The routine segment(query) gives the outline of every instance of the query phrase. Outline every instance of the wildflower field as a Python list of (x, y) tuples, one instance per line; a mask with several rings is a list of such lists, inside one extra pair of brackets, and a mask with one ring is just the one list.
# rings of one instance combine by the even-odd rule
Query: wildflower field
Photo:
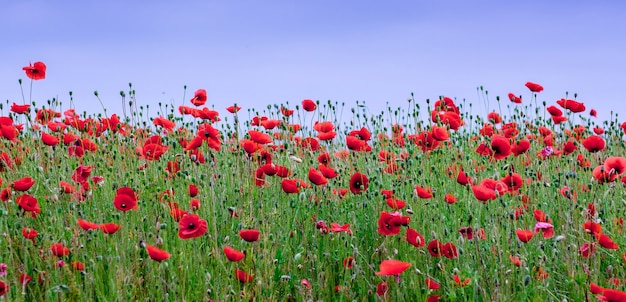
[[(234, 104), (211, 104), (204, 89), (199, 89), (181, 105), (159, 104), (158, 108), (138, 104), (131, 84), (120, 96), (124, 112), (75, 113), (72, 97), (66, 103), (53, 99), (44, 104), (27, 99), (0, 104), (0, 297), (8, 301), (503, 301), (626, 301), (626, 255), (620, 249), (626, 242), (622, 232), (625, 206), (626, 161), (623, 137), (626, 126), (615, 117), (598, 124), (595, 111), (568, 95), (559, 100), (541, 100), (542, 86), (528, 81), (504, 98), (489, 99), (488, 92), (479, 87), (480, 101), (490, 105), (490, 113), (473, 115), (472, 106), (443, 96), (432, 100), (408, 99), (405, 106), (372, 113), (363, 103), (350, 108), (341, 103), (309, 100), (244, 109)], [(23, 85), (32, 91), (46, 76), (46, 64), (37, 62), (23, 68), (28, 79)], [(228, 110), (221, 116), (215, 108)]]

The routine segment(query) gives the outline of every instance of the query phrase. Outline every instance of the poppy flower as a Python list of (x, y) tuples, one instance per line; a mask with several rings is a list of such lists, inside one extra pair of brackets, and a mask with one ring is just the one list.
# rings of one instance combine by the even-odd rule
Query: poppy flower
[(22, 234), (25, 239), (28, 239), (34, 242), (37, 235), (38, 235), (38, 231), (34, 230), (36, 229), (28, 228), (22, 228)]
[(606, 144), (603, 138), (599, 136), (593, 135), (592, 135), (584, 139), (582, 143), (585, 148), (586, 149), (590, 152), (595, 152), (602, 151), (605, 147)]
[(519, 104), (523, 103), (522, 102), (522, 100), (521, 96), (517, 96), (512, 93), (509, 93), (508, 96), (509, 100), (514, 103)]
[(453, 259), (458, 257), (458, 251), (456, 247), (453, 243), (449, 242), (444, 244), (442, 249), (443, 253), (444, 256), (449, 259)]
[(240, 230), (239, 235), (242, 239), (248, 242), (254, 242), (258, 240), (260, 235), (260, 231), (252, 229), (243, 229), (245, 230)]
[(56, 243), (52, 244), (50, 249), (53, 254), (58, 257), (62, 257), (66, 256), (70, 254), (69, 248), (65, 247), (63, 244), (59, 243)]
[(313, 101), (309, 99), (306, 99), (302, 101), (302, 106), (305, 111), (310, 112), (314, 111), (317, 107), (316, 103)]
[(463, 287), (469, 285), (471, 283), (471, 279), (470, 278), (466, 278), (466, 279), (462, 281), (460, 277), (458, 275), (454, 275), (453, 278), (454, 281), (456, 285)]
[(516, 232), (516, 234), (518, 238), (521, 242), (526, 243), (531, 240), (535, 233), (531, 230), (527, 230), (517, 229)]
[(606, 159), (604, 163), (604, 171), (608, 171), (609, 174), (615, 174), (620, 175), (626, 172), (626, 158), (622, 157), (611, 156)]
[(149, 257), (154, 260), (160, 262), (170, 258), (171, 255), (167, 252), (156, 247), (151, 245), (146, 245), (146, 249)]
[(596, 238), (598, 242), (600, 245), (601, 246), (607, 249), (613, 250), (617, 250), (619, 248), (618, 246), (608, 235), (600, 233), (601, 234), (596, 234)]
[(386, 201), (387, 205), (392, 208), (392, 209), (397, 210), (404, 208), (406, 206), (406, 202), (402, 200), (394, 198), (387, 198)]
[(380, 215), (378, 222), (378, 227), (377, 232), (382, 235), (387, 236), (391, 236), (396, 235), (400, 233), (400, 227), (408, 225), (410, 221), (410, 217), (406, 216), (402, 216), (399, 212), (388, 213), (383, 211)]
[(188, 214), (183, 216), (179, 223), (179, 227), (178, 236), (182, 239), (188, 239), (197, 237), (201, 236), (205, 234), (208, 228), (206, 220), (201, 219), (198, 215), (194, 214)]
[(193, 184), (189, 184), (188, 189), (188, 193), (191, 198), (192, 196), (192, 198), (197, 196), (199, 191), (198, 187)]
[(237, 262), (241, 260), (245, 257), (245, 253), (239, 251), (229, 246), (225, 246), (223, 249), (224, 253), (229, 261), (233, 262)]
[(535, 233), (542, 232), (545, 240), (553, 237), (554, 235), (554, 228), (552, 224), (545, 222), (537, 222), (534, 229)]
[(7, 294), (10, 290), (10, 285), (4, 281), (0, 281), (0, 296), (3, 296)]
[(499, 135), (494, 135), (492, 136), (491, 145), (491, 149), (493, 152), (493, 156), (496, 160), (500, 160), (505, 158), (509, 156), (511, 153), (511, 146), (509, 140), (509, 139)]
[(542, 86), (536, 83), (530, 82), (528, 82), (524, 85), (532, 92), (533, 92), (537, 93), (543, 91), (544, 89)]
[(512, 264), (519, 267), (522, 263), (520, 258), (517, 256), (510, 255), (509, 258)]
[(591, 115), (589, 116), (596, 117), (597, 117), (597, 113), (596, 109), (591, 109), (589, 113)]
[(333, 222), (333, 223), (330, 224), (330, 231), (336, 233), (344, 232), (348, 234), (348, 235), (352, 235), (352, 231), (350, 229), (350, 224), (346, 224), (342, 225)]
[(318, 169), (325, 178), (330, 179), (337, 177), (338, 175), (334, 169), (330, 167), (320, 164), (318, 167)]
[(324, 185), (328, 183), (328, 179), (320, 172), (316, 170), (312, 167), (309, 168), (308, 176), (309, 180), (314, 184), (319, 186), (320, 185)]
[(424, 280), (426, 285), (429, 290), (437, 290), (440, 288), (440, 284), (434, 280), (429, 278), (425, 278), (425, 280)]
[(611, 174), (610, 169), (609, 171), (605, 170), (605, 166), (604, 165), (600, 165), (598, 166), (592, 170), (592, 174), (595, 179), (599, 182), (601, 183), (608, 182), (612, 182), (619, 176), (616, 174)]
[(29, 212), (31, 215), (31, 217), (36, 218), (37, 214), (39, 214), (41, 211), (40, 207), (38, 203), (38, 200), (32, 196), (27, 194), (26, 194), (19, 196), (16, 198), (16, 202), (20, 208), (26, 212)]
[(87, 221), (80, 218), (78, 218), (77, 221), (80, 228), (86, 231), (92, 230), (100, 228), (100, 225), (98, 224)]
[(348, 269), (349, 269), (353, 268), (354, 264), (354, 258), (351, 256), (347, 256), (349, 257), (344, 258), (343, 262), (343, 266)]
[(432, 257), (439, 257), (443, 256), (443, 247), (444, 245), (437, 240), (435, 239), (430, 241), (427, 248)]
[(407, 269), (411, 267), (411, 263), (404, 262), (397, 260), (392, 259), (390, 260), (383, 260), (380, 264), (380, 271), (375, 273), (378, 276), (393, 276), (398, 275), (405, 271)]
[(194, 96), (190, 101), (193, 105), (197, 106), (201, 106), (205, 104), (207, 100), (207, 93), (205, 89), (199, 89), (195, 91)]
[(72, 269), (78, 271), (84, 271), (85, 269), (85, 264), (83, 262), (77, 261), (75, 261), (71, 263), (71, 265)]
[(349, 184), (350, 191), (354, 194), (359, 194), (364, 191), (368, 189), (369, 180), (367, 176), (363, 174), (357, 172), (352, 175), (350, 179)]
[(355, 136), (348, 135), (350, 136), (346, 136), (346, 145), (350, 150), (360, 152), (366, 152), (371, 151), (371, 146), (368, 145), (367, 141), (361, 139)]
[(30, 108), (30, 104), (17, 105), (16, 103), (13, 103), (11, 107), (10, 106), (10, 111), (15, 113), (18, 114), (24, 114), (29, 112)]
[(128, 187), (123, 187), (116, 190), (116, 195), (114, 199), (114, 204), (115, 208), (123, 212), (129, 211), (130, 210), (134, 210), (138, 209), (137, 204), (138, 200), (137, 195), (134, 190)]
[(238, 280), (242, 283), (246, 283), (250, 282), (254, 280), (254, 276), (250, 275), (243, 271), (238, 269), (235, 269), (235, 275), (237, 279)]
[(40, 80), (45, 79), (46, 75), (46, 69), (47, 69), (46, 65), (42, 62), (38, 61), (33, 64), (32, 63), (27, 66), (22, 68), (25, 72), (27, 77), (31, 79), (32, 80)]
[(478, 185), (476, 186), (471, 186), (472, 191), (476, 199), (484, 203), (488, 202), (487, 201), (496, 199), (497, 197), (496, 191), (484, 185)]
[(587, 109), (583, 103), (573, 100), (563, 99), (559, 99), (561, 100), (557, 100), (557, 104), (559, 104), (562, 108), (570, 110), (571, 112), (578, 113), (583, 112)]
[(262, 132), (255, 130), (249, 130), (248, 133), (250, 137), (251, 140), (257, 143), (262, 145), (267, 144), (272, 142), (272, 138), (268, 135)]
[(415, 230), (411, 228), (407, 228), (406, 235), (407, 242), (412, 245), (419, 248), (425, 245), (425, 240), (423, 236), (418, 232)]
[(229, 113), (233, 114), (237, 112), (242, 108), (236, 105), (232, 105), (226, 108), (226, 109)]
[(626, 292), (625, 292), (618, 290), (606, 288), (602, 290), (601, 295), (597, 296), (598, 301), (617, 302), (626, 301)]
[(586, 258), (590, 258), (596, 251), (595, 243), (585, 243), (579, 248), (578, 252), (581, 257)]
[(12, 184), (12, 188), (16, 191), (26, 191), (30, 189), (35, 183), (35, 180), (30, 177), (25, 177), (14, 181)]
[(382, 281), (378, 283), (376, 288), (376, 292), (378, 296), (385, 296), (389, 290), (389, 287), (387, 283)]
[(120, 225), (113, 223), (105, 223), (101, 225), (100, 224), (99, 228), (103, 233), (111, 235), (116, 233), (121, 227)]
[(418, 186), (415, 187), (415, 191), (418, 196), (419, 197), (423, 199), (429, 199), (433, 197), (433, 195), (432, 188), (428, 187), (423, 187), (418, 185)]
[(583, 229), (584, 229), (586, 233), (596, 236), (602, 233), (602, 227), (599, 223), (588, 221), (584, 223), (583, 224)]
[(474, 237), (473, 228), (470, 226), (466, 227), (463, 227), (458, 230), (458, 231), (464, 238), (468, 240), (472, 240)]
[(454, 204), (458, 200), (455, 196), (450, 193), (448, 193), (444, 195), (444, 201), (449, 204)]

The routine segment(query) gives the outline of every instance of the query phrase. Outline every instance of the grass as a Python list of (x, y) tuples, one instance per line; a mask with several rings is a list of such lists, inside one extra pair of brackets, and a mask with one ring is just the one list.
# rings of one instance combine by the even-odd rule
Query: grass
[[(11, 289), (1, 297), (11, 301), (309, 301), (422, 301), (437, 296), (444, 301), (499, 301), (594, 300), (589, 283), (621, 290), (626, 279), (622, 253), (605, 248), (581, 227), (587, 221), (601, 222), (603, 232), (621, 248), (626, 242), (619, 221), (623, 216), (625, 196), (621, 176), (611, 183), (602, 183), (593, 177), (592, 168), (604, 164), (606, 157), (624, 155), (622, 131), (613, 117), (603, 125), (606, 148), (592, 154), (582, 144), (597, 124), (588, 116), (566, 112), (569, 121), (555, 126), (544, 113), (546, 105), (538, 107), (535, 93), (533, 103), (501, 107), (499, 99), (496, 110), (505, 120), (492, 126), (498, 134), (504, 123), (516, 122), (520, 134), (507, 140), (516, 142), (528, 135), (532, 138), (529, 151), (516, 157), (512, 154), (500, 160), (475, 152), (481, 143), (491, 144), (492, 137), (479, 134), (488, 118), (470, 113), (472, 105), (458, 104), (463, 125), (435, 149), (424, 151), (415, 135), (438, 125), (447, 129), (452, 126), (429, 119), (435, 104), (410, 100), (406, 108), (389, 108), (375, 115), (362, 103), (344, 113), (344, 104), (317, 102), (317, 110), (308, 113), (299, 106), (273, 105), (259, 111), (250, 107), (247, 119), (239, 112), (212, 124), (219, 132), (220, 148), (211, 148), (204, 142), (195, 155), (181, 145), (182, 138), (190, 142), (201, 125), (209, 122), (183, 116), (171, 105), (159, 105), (156, 115), (137, 103), (127, 107), (119, 125), (107, 129), (105, 116), (75, 116), (76, 120), (87, 121), (85, 128), (68, 126), (64, 131), (54, 132), (43, 119), (36, 119), (37, 104), (32, 103), (30, 113), (16, 114), (4, 108), (1, 114), (24, 126), (14, 140), (0, 139), (1, 149), (10, 159), (2, 164), (1, 187), (11, 192), (1, 205), (0, 234), (0, 261), (8, 266), (1, 280)], [(497, 194), (497, 198), (481, 203), (470, 188), (456, 183), (460, 166), (477, 184), (484, 179), (498, 180), (515, 172), (523, 178), (523, 185), (517, 192)], [(380, 190), (393, 190), (394, 197), (408, 203), (399, 212), (411, 220), (396, 236), (383, 236), (377, 231), (381, 212), (392, 212)], [(254, 175), (264, 163), (258, 154), (263, 151), (272, 155), (272, 164), (290, 169), (289, 179), (297, 178), (312, 185), (294, 194), (284, 193), (281, 177), (265, 175), (263, 186), (256, 185)], [(202, 236), (184, 240), (179, 237), (179, 224), (171, 214), (173, 203), (207, 221), (207, 230)], [(307, 176), (310, 167), (318, 167), (317, 157), (326, 151), (332, 156), (329, 164), (339, 175), (322, 186), (313, 185)], [(542, 210), (551, 220), (555, 235), (545, 239), (540, 232), (525, 244), (515, 235), (518, 229), (533, 230), (537, 221), (533, 210)], [(315, 121), (332, 121), (338, 134), (333, 140), (321, 141), (319, 151), (302, 146), (298, 138), (316, 137)], [(282, 136), (249, 155), (241, 145), (250, 128)], [(545, 148), (539, 126), (550, 130), (555, 151), (569, 140), (579, 147), (571, 155), (539, 156)], [(364, 127), (372, 133), (371, 151), (346, 151), (346, 136)], [(137, 210), (122, 212), (113, 205), (118, 188), (131, 187), (138, 196)], [(158, 135), (167, 149), (158, 160), (142, 158), (140, 148), (151, 135)], [(364, 193), (339, 196), (332, 191), (350, 187), (349, 178), (358, 171), (370, 179)], [(77, 157), (67, 150), (82, 145), (74, 141), (64, 144), (63, 133), (71, 133), (94, 142), (98, 149)], [(381, 262), (391, 259), (411, 263), (410, 268), (396, 276), (378, 276)], [(434, 239), (457, 247), (457, 257), (433, 257), (426, 247)], [(25, 193), (37, 198), (41, 211), (34, 219), (15, 200)], [(77, 223), (78, 218), (97, 224), (114, 223), (122, 226), (118, 232), (107, 235), (99, 229), (85, 230)], [(79, 165), (91, 167), (85, 192), (72, 176)], [(249, 124), (256, 115), (279, 120), (279, 126), (271, 130)], [(153, 245), (171, 254), (164, 262), (150, 259), (144, 245)], [(407, 242), (406, 231), (409, 227), (424, 235), (425, 245), (417, 248)], [(325, 232), (318, 222), (348, 224), (351, 232)], [(14, 181), (30, 176), (36, 183), (24, 193), (12, 189)], [(465, 239), (458, 230), (464, 227), (484, 230), (485, 238)], [(229, 262), (223, 249), (227, 245), (246, 254), (240, 262)], [(200, 208), (190, 209), (189, 184), (199, 187)], [(237, 234), (244, 229), (260, 230), (260, 239), (247, 243)], [(175, 122), (172, 132), (152, 123), (158, 115)], [(420, 199), (414, 190), (417, 185), (433, 189), (434, 198)], [(50, 247), (60, 242), (71, 251), (68, 256), (54, 256)], [(40, 133), (48, 132), (62, 141), (54, 146), (44, 145)], [(583, 258), (579, 250), (584, 243), (594, 244), (595, 254)], [(404, 128), (395, 144), (390, 138), (393, 124)], [(31, 228), (40, 232), (34, 240), (23, 237), (22, 228)], [(254, 277), (248, 282), (240, 282), (235, 275), (236, 268)], [(79, 193), (67, 194), (60, 188), (61, 180), (70, 184)], [(60, 113), (69, 108), (53, 100), (47, 107)], [(391, 153), (398, 160), (380, 161), (380, 151)], [(425, 278), (439, 282), (440, 289), (428, 289)], [(559, 192), (566, 185), (576, 197), (568, 198)], [(451, 205), (443, 200), (448, 192), (458, 199)], [(177, 163), (179, 171), (167, 172), (168, 162)], [(296, 109), (290, 117), (281, 113), (281, 107)], [(590, 161), (590, 167), (581, 167), (577, 155)], [(579, 123), (584, 129), (579, 136), (570, 133)], [(347, 256), (354, 259), (351, 269), (342, 265)], [(20, 275), (27, 274), (34, 280), (22, 285)], [(386, 283), (388, 291), (377, 294), (381, 281)], [(589, 204), (593, 204), (598, 212), (589, 218)], [(73, 262), (84, 263), (84, 271), (73, 268)], [(521, 265), (514, 265), (509, 256), (520, 257)], [(290, 131), (292, 123), (302, 126), (298, 132)], [(456, 284), (454, 276), (467, 281), (465, 285)], [(480, 93), (481, 100), (488, 102), (487, 93)], [(207, 162), (196, 163), (201, 153)], [(93, 176), (100, 176), (105, 180), (95, 183)], [(396, 171), (386, 171), (393, 162)], [(52, 120), (63, 122), (63, 116)]]

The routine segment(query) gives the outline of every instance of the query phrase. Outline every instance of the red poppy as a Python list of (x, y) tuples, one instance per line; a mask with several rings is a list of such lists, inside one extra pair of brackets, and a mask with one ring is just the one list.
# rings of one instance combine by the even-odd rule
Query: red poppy
[(190, 202), (190, 208), (194, 211), (198, 210), (200, 207), (200, 200), (198, 199), (191, 199)]
[(114, 199), (114, 204), (115, 208), (123, 212), (129, 211), (130, 210), (134, 210), (138, 209), (137, 204), (138, 199), (136, 194), (132, 188), (126, 187), (121, 187), (116, 191), (116, 195)]
[(439, 257), (443, 256), (443, 247), (444, 245), (437, 240), (435, 239), (430, 241), (427, 248), (432, 257)]
[(30, 189), (35, 183), (35, 180), (30, 177), (25, 177), (14, 181), (12, 184), (12, 188), (16, 191), (26, 191)]
[(622, 157), (618, 157), (612, 156), (606, 159), (604, 163), (604, 171), (609, 171), (607, 172), (611, 175), (615, 174), (620, 175), (626, 172), (626, 158)]
[(606, 288), (601, 292), (601, 295), (597, 296), (598, 300), (600, 301), (615, 302), (621, 302), (626, 301), (626, 292), (625, 292), (618, 290)]
[(190, 100), (193, 105), (197, 106), (201, 106), (205, 104), (207, 100), (207, 93), (205, 89), (199, 89), (195, 91), (194, 96), (191, 100)]
[(306, 99), (302, 101), (302, 106), (304, 110), (310, 112), (314, 111), (317, 107), (316, 103), (313, 101), (309, 99)]
[(38, 234), (38, 231), (34, 230), (36, 229), (28, 228), (22, 228), (22, 234), (25, 239), (28, 239), (34, 242), (36, 240), (34, 240)]
[(557, 104), (559, 104), (562, 108), (570, 110), (571, 112), (578, 113), (583, 112), (587, 109), (583, 103), (573, 100), (563, 99), (559, 99), (561, 100), (557, 100)]
[(282, 180), (281, 185), (282, 188), (285, 193), (292, 194), (299, 193), (299, 188), (297, 180), (293, 179), (288, 179), (286, 178)]
[(444, 256), (449, 259), (453, 259), (458, 257), (458, 252), (456, 247), (453, 243), (449, 242), (443, 245), (442, 250)]
[(344, 258), (343, 262), (343, 266), (348, 269), (349, 269), (353, 268), (354, 262), (354, 258), (351, 256), (347, 256), (349, 257)]
[(350, 191), (355, 194), (359, 194), (364, 191), (368, 189), (369, 180), (367, 176), (363, 174), (357, 172), (352, 175), (349, 182)]
[(496, 199), (497, 197), (496, 191), (484, 185), (478, 185), (476, 186), (471, 186), (472, 191), (476, 199), (484, 203), (488, 202), (487, 201)]
[(520, 258), (517, 256), (510, 255), (509, 258), (512, 264), (519, 267), (522, 263)]
[(523, 103), (522, 102), (522, 98), (520, 95), (519, 97), (514, 95), (513, 93), (509, 93), (508, 96), (509, 100), (514, 103), (519, 104)]
[(268, 135), (259, 131), (255, 130), (249, 130), (248, 133), (253, 141), (259, 144), (267, 144), (272, 142), (272, 138)]
[(30, 108), (30, 104), (17, 105), (16, 103), (13, 103), (10, 109), (10, 111), (15, 113), (18, 114), (24, 114), (29, 112)]
[(227, 107), (226, 110), (231, 113), (233, 114), (237, 112), (242, 108), (236, 105), (232, 105), (232, 106)]
[(252, 229), (243, 229), (245, 230), (240, 230), (239, 235), (242, 239), (248, 242), (254, 242), (258, 240), (260, 235), (260, 231)]
[(359, 152), (367, 152), (371, 151), (371, 146), (368, 145), (367, 141), (361, 139), (355, 136), (348, 135), (350, 136), (346, 136), (346, 146), (351, 150)]
[(387, 198), (386, 201), (387, 205), (392, 208), (392, 209), (397, 210), (404, 208), (406, 206), (406, 202), (402, 200), (394, 198)]
[(240, 261), (241, 260), (245, 257), (245, 253), (239, 251), (229, 246), (225, 246), (223, 249), (224, 253), (229, 261), (236, 262)]
[(146, 249), (149, 257), (154, 260), (160, 262), (170, 258), (171, 255), (167, 252), (156, 247), (151, 245), (146, 245)]
[(545, 222), (537, 222), (534, 229), (535, 233), (542, 232), (544, 239), (548, 239), (553, 237), (554, 235), (554, 228), (552, 224)]
[(514, 191), (515, 191), (519, 190), (522, 186), (524, 182), (520, 174), (513, 172), (511, 172), (501, 179), (502, 182), (508, 186), (509, 190)]
[(509, 139), (499, 135), (494, 135), (492, 136), (491, 145), (491, 150), (493, 150), (493, 155), (496, 160), (500, 160), (505, 158), (509, 156), (511, 153), (511, 147)]
[(540, 85), (532, 82), (528, 82), (524, 85), (532, 92), (533, 92), (537, 93), (542, 91), (545, 89)]
[(596, 109), (591, 109), (589, 113), (591, 115), (589, 116), (596, 117), (597, 117), (597, 113)]
[(377, 284), (376, 291), (377, 295), (383, 297), (381, 296), (385, 296), (389, 290), (389, 286), (388, 285), (386, 282), (381, 281), (381, 282)]
[(411, 228), (407, 228), (406, 235), (407, 242), (412, 245), (419, 248), (425, 245), (425, 240), (423, 236), (418, 232), (415, 230)]
[(399, 234), (401, 226), (408, 226), (410, 221), (410, 217), (406, 216), (402, 216), (399, 212), (388, 213), (383, 211), (380, 215), (378, 222), (378, 228), (377, 230), (379, 234), (386, 236), (391, 236)]
[(334, 169), (326, 166), (322, 164), (318, 166), (318, 168), (322, 175), (327, 178), (330, 179), (337, 177), (338, 175)]
[(464, 279), (466, 280), (461, 281), (461, 279), (458, 275), (454, 275), (453, 278), (454, 281), (456, 285), (463, 287), (469, 285), (471, 283), (471, 279), (469, 278)]
[(444, 201), (449, 204), (453, 204), (458, 201), (457, 197), (456, 197), (450, 193), (446, 193), (444, 196)]
[(596, 234), (596, 238), (601, 246), (607, 249), (613, 250), (617, 250), (619, 248), (618, 246), (608, 235), (600, 233), (601, 234)]
[(10, 290), (10, 285), (4, 281), (0, 281), (0, 296), (3, 296), (7, 294)]
[(188, 239), (197, 237), (201, 236), (205, 234), (208, 228), (206, 220), (201, 219), (198, 215), (194, 214), (188, 214), (183, 216), (179, 223), (179, 227), (178, 236), (182, 239)]
[(238, 280), (242, 283), (245, 283), (250, 282), (254, 280), (254, 276), (250, 275), (243, 271), (238, 269), (235, 269), (235, 275), (237, 279)]
[(87, 221), (80, 218), (78, 218), (77, 221), (80, 228), (86, 231), (92, 230), (100, 228), (100, 225), (98, 224)]
[(71, 263), (71, 265), (72, 269), (78, 271), (84, 271), (85, 269), (85, 264), (83, 262), (77, 261), (75, 261)]
[(33, 65), (32, 63), (27, 66), (22, 68), (25, 72), (27, 77), (31, 79), (32, 80), (38, 80), (45, 79), (46, 73), (46, 65), (42, 62), (37, 61)]
[(531, 230), (527, 230), (517, 229), (516, 232), (516, 234), (518, 238), (521, 242), (526, 243), (531, 240), (535, 233)]
[(586, 233), (596, 236), (600, 235), (602, 232), (602, 227), (599, 223), (588, 221), (584, 223), (583, 224), (583, 229), (584, 229)]
[(595, 243), (585, 243), (579, 248), (578, 252), (581, 257), (586, 258), (590, 258), (596, 251)]
[(192, 196), (192, 198), (197, 196), (199, 191), (198, 187), (193, 184), (189, 184), (188, 189), (188, 193), (191, 198)]
[(380, 264), (380, 271), (375, 273), (378, 276), (391, 276), (398, 275), (405, 271), (407, 269), (411, 267), (411, 264), (397, 260), (396, 260), (390, 259), (392, 260), (383, 260)]
[(121, 227), (120, 225), (113, 223), (105, 223), (99, 226), (99, 227), (102, 232), (106, 234), (110, 234), (111, 235), (117, 232)]
[(423, 199), (428, 199), (433, 197), (432, 187), (423, 187), (418, 185), (418, 186), (415, 187), (415, 191), (418, 196), (419, 197)]
[(590, 152), (595, 152), (602, 151), (605, 147), (606, 144), (603, 138), (599, 136), (593, 135), (592, 135), (584, 139), (582, 143), (585, 148)]
[(22, 195), (21, 195), (16, 198), (16, 202), (21, 209), (31, 214), (31, 217), (36, 218), (37, 214), (39, 214), (41, 211), (40, 207), (36, 198), (30, 195), (26, 194)]
[(69, 248), (65, 247), (63, 244), (59, 243), (56, 243), (52, 244), (50, 249), (53, 254), (58, 257), (62, 257), (66, 256), (70, 254)]
[(502, 118), (497, 112), (493, 111), (489, 113), (488, 113), (487, 117), (490, 122), (494, 124), (498, 124), (502, 122)]
[(458, 230), (458, 231), (464, 238), (468, 240), (472, 240), (474, 237), (473, 228), (470, 226), (466, 227), (463, 227)]
[(311, 166), (308, 173), (308, 177), (311, 182), (316, 185), (324, 185), (328, 183), (328, 179), (320, 172), (316, 170), (312, 167)]
[(440, 284), (434, 280), (429, 278), (425, 278), (425, 280), (424, 280), (426, 285), (429, 290), (437, 290), (440, 288)]

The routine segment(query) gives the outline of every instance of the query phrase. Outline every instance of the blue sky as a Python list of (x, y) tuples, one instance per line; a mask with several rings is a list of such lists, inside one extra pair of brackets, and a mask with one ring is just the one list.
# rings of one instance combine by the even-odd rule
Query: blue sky
[[(620, 121), (626, 121), (626, 100), (623, 89), (626, 77), (626, 41), (623, 30), (626, 26), (626, 4), (616, 1), (281, 1), (25, 1), (3, 2), (0, 16), (0, 101), (23, 103), (17, 79), (27, 79), (21, 69), (31, 61), (44, 61), (48, 67), (46, 80), (34, 82), (33, 99), (40, 104), (55, 96), (68, 105), (68, 92), (73, 91), (76, 109), (99, 113), (102, 109), (92, 93), (97, 89), (109, 113), (122, 111), (119, 90), (128, 90), (128, 83), (132, 82), (140, 105), (163, 103), (187, 104), (195, 89), (205, 88), (210, 96), (207, 104), (221, 110), (235, 102), (246, 109), (252, 107), (261, 109), (270, 104), (284, 103), (297, 104), (305, 98), (343, 102), (349, 107), (364, 100), (372, 112), (380, 112), (385, 106), (404, 107), (412, 91), (418, 103), (443, 95), (473, 103), (477, 109), (484, 107), (476, 88), (482, 86), (489, 91), (492, 110), (496, 95), (504, 97), (511, 91), (530, 102), (531, 94), (523, 84), (530, 81), (542, 84), (545, 89), (537, 99), (553, 104), (568, 93), (578, 93), (578, 100), (597, 110), (599, 119), (607, 119), (611, 110), (620, 113)], [(184, 84), (188, 87), (187, 98), (182, 100)]]

